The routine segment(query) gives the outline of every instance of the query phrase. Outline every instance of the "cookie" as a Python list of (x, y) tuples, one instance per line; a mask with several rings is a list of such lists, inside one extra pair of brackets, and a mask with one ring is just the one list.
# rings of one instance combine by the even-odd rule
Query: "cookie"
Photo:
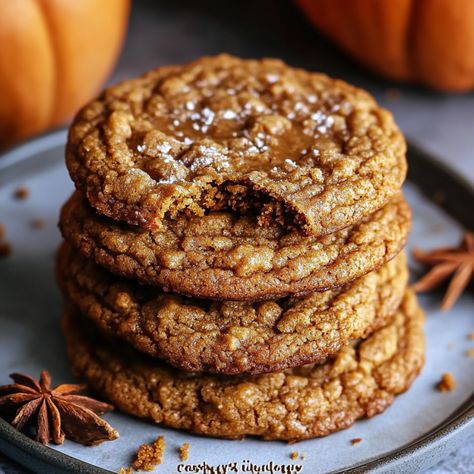
[(64, 238), (82, 253), (114, 273), (161, 287), (165, 291), (197, 297), (226, 300), (241, 300), (274, 299), (291, 295), (299, 295), (341, 286), (379, 267), (399, 253), (405, 244), (410, 228), (410, 209), (400, 194), (382, 209), (355, 225), (324, 237), (306, 237), (294, 230), (288, 230), (275, 223), (259, 227), (254, 216), (240, 216), (233, 212), (215, 212), (200, 216), (185, 216), (168, 221), (165, 226), (154, 232), (122, 224), (95, 214), (77, 192), (65, 205), (61, 213), (60, 225)]
[(139, 78), (121, 83), (108, 89), (78, 114), (70, 128), (66, 157), (71, 178), (97, 211), (114, 219), (151, 229), (159, 228), (165, 216), (173, 218), (183, 212), (201, 215), (207, 210), (233, 209), (245, 213), (250, 210), (259, 215), (258, 222), (263, 225), (275, 221), (299, 228), (309, 235), (325, 235), (355, 223), (382, 207), (398, 192), (406, 175), (405, 142), (390, 113), (380, 108), (369, 94), (339, 80), (293, 68), (277, 60), (245, 60), (225, 55), (200, 59), (188, 65), (158, 68)]
[(331, 360), (322, 365), (311, 365), (285, 371), (259, 375), (232, 376), (193, 374), (178, 371), (120, 344), (106, 341), (93, 332), (90, 324), (83, 324), (78, 312), (71, 308), (67, 309), (63, 321), (63, 329), (68, 354), (75, 374), (86, 380), (91, 387), (104, 395), (120, 410), (172, 428), (178, 428), (209, 436), (235, 438), (253, 435), (269, 440), (277, 439), (293, 441), (326, 435), (348, 427), (361, 417), (371, 417), (384, 411), (393, 401), (395, 396), (408, 388), (423, 366), (424, 356), (423, 314), (412, 291), (408, 290), (391, 323), (358, 344), (346, 346)]
[(408, 277), (405, 256), (401, 254), (375, 272), (370, 273), (341, 288), (320, 293), (314, 293), (302, 298), (293, 298), (257, 303), (229, 301), (220, 302), (187, 298), (162, 292), (155, 287), (145, 286), (114, 276), (81, 256), (67, 244), (62, 244), (57, 257), (57, 280), (67, 299), (105, 333), (126, 340), (140, 351), (165, 360), (172, 365), (187, 371), (202, 371), (228, 374), (269, 372), (314, 362), (321, 362), (354, 339), (362, 338), (387, 323), (399, 305), (404, 293)]

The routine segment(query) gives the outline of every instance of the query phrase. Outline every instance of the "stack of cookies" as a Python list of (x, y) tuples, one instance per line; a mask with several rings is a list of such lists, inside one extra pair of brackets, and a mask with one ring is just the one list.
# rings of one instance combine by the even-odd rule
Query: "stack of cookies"
[(70, 129), (66, 155), (68, 169), (77, 189), (61, 211), (60, 227), (65, 240), (57, 256), (57, 278), (67, 301), (62, 326), (73, 371), (123, 411), (171, 427), (229, 439), (253, 434), (266, 439), (296, 440), (325, 435), (351, 425), (356, 419), (381, 413), (414, 380), (424, 362), (423, 314), (407, 285), (408, 273), (403, 249), (410, 229), (410, 210), (400, 190), (406, 174), (405, 143), (391, 116), (364, 91), (323, 75), (292, 68), (276, 60), (249, 61), (223, 55), (180, 66), (161, 67), (139, 78), (111, 87), (79, 113)]

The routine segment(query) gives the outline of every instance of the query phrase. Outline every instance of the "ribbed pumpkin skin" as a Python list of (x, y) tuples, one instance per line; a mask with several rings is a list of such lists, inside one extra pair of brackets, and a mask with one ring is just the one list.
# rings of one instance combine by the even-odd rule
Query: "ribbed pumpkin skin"
[(474, 89), (474, 0), (295, 0), (312, 24), (354, 58), (378, 73), (392, 79), (422, 84), (443, 91), (465, 91)]
[(109, 73), (119, 53), (126, 29), (129, 9), (129, 0), (0, 0), (0, 146), (4, 146), (62, 123), (71, 116), (89, 99), (94, 95)]

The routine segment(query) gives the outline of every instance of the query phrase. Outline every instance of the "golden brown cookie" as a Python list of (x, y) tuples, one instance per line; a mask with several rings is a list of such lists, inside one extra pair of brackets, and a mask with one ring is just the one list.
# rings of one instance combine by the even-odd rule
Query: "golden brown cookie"
[(295, 231), (287, 230), (275, 223), (259, 227), (252, 216), (239, 216), (232, 212), (211, 213), (204, 216), (182, 217), (168, 221), (160, 230), (151, 231), (125, 225), (95, 214), (77, 192), (65, 205), (61, 214), (60, 225), (64, 238), (85, 256), (91, 258), (111, 272), (160, 287), (164, 290), (196, 297), (226, 300), (253, 300), (274, 299), (290, 295), (299, 295), (341, 286), (379, 267), (399, 253), (405, 244), (409, 232), (411, 219), (409, 207), (400, 194), (380, 210), (355, 225), (323, 237), (306, 237)]
[(259, 303), (228, 301), (221, 302), (188, 298), (162, 292), (155, 287), (145, 286), (114, 276), (80, 255), (67, 244), (62, 244), (57, 257), (57, 278), (66, 298), (105, 333), (128, 341), (139, 351), (164, 359), (172, 365), (184, 370), (232, 374), (239, 373), (263, 373), (322, 361), (353, 340), (365, 337), (388, 322), (399, 305), (404, 293), (408, 277), (405, 256), (401, 254), (375, 272), (370, 273), (341, 288), (320, 293), (313, 293), (303, 298), (290, 298)]
[(63, 330), (73, 371), (106, 397), (119, 409), (127, 413), (146, 418), (169, 427), (183, 429), (209, 436), (239, 438), (248, 435), (256, 435), (268, 440), (277, 439), (296, 441), (302, 439), (328, 435), (332, 432), (349, 427), (360, 417), (378, 415), (393, 402), (395, 396), (408, 388), (423, 366), (424, 356), (423, 314), (412, 291), (408, 290), (402, 303), (390, 324), (374, 333), (361, 343), (344, 347), (333, 359), (322, 365), (311, 365), (285, 371), (253, 376), (225, 376), (193, 374), (178, 371), (121, 344), (109, 343), (93, 332), (90, 324), (83, 324), (77, 310), (67, 309), (63, 321)]
[(71, 125), (67, 149), (67, 164), (73, 181), (99, 212), (112, 218), (151, 229), (159, 228), (164, 217), (173, 218), (184, 210), (200, 215), (207, 209), (235, 209), (245, 213), (250, 209), (259, 214), (259, 224), (276, 221), (302, 229), (306, 234), (325, 235), (355, 223), (382, 207), (398, 192), (406, 175), (405, 142), (390, 113), (380, 108), (369, 94), (342, 81), (291, 67), (277, 60), (245, 60), (225, 55), (200, 59), (188, 65), (158, 68), (139, 78), (121, 83), (106, 90), (100, 97), (83, 108)]

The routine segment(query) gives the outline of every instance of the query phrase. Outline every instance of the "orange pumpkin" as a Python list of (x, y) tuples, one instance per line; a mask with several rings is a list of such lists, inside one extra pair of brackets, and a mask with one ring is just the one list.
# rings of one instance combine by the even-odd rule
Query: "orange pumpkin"
[(110, 71), (118, 55), (126, 29), (130, 0), (0, 0), (0, 147), (62, 123), (96, 92)]
[(393, 79), (424, 84), (436, 89), (448, 91), (466, 91), (474, 88), (474, 0), (296, 0), (312, 23), (323, 33), (356, 59), (380, 74)]

